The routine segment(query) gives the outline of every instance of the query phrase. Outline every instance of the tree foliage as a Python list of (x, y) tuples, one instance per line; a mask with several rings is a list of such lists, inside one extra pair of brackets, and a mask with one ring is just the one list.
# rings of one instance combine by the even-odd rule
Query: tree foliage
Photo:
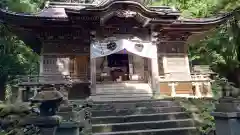
[[(36, 54), (26, 45), (14, 35), (8, 27), (2, 24), (0, 26), (0, 100), (4, 100), (5, 96), (5, 89), (7, 84), (12, 82), (12, 80), (16, 78), (17, 75), (22, 75), (37, 72), (38, 58), (37, 54)], [(36, 0), (6, 0), (0, 2), (0, 7), (6, 9), (13, 11), (20, 12), (33, 12), (37, 10), (41, 2), (42, 1)]]
[(190, 17), (194, 18), (199, 17), (208, 17), (217, 14), (221, 12), (231, 11), (239, 7), (240, 7), (240, 0), (154, 0), (156, 1), (152, 4), (155, 5), (165, 5), (174, 7), (180, 10), (181, 10), (183, 16), (186, 17)]

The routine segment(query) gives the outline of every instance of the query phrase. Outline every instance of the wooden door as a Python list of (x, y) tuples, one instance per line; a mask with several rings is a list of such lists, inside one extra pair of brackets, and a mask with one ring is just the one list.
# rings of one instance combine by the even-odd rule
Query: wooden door
[(89, 63), (89, 56), (76, 56), (74, 59), (74, 75), (80, 79), (88, 79), (88, 75)]

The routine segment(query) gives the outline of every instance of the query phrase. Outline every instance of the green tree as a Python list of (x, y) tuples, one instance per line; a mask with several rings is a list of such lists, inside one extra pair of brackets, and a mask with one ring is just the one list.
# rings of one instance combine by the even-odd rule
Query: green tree
[[(5, 98), (5, 91), (6, 85), (16, 79), (17, 75), (21, 75), (35, 73), (38, 71), (38, 55), (35, 53), (12, 33), (10, 31), (7, 26), (5, 26), (1, 24), (0, 27), (0, 100), (4, 100)], [(38, 10), (38, 8), (42, 3), (42, 1), (38, 0), (5, 0), (0, 2), (0, 7), (6, 9), (13, 11), (20, 12), (33, 12), (37, 10)]]

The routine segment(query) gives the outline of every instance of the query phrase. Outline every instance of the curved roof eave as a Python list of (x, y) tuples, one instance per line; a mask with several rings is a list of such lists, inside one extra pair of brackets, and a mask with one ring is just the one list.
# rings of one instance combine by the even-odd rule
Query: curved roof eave
[(217, 24), (222, 23), (228, 19), (229, 18), (233, 16), (235, 12), (231, 12), (229, 13), (221, 14), (217, 16), (208, 18), (203, 18), (191, 19), (183, 18), (178, 20), (173, 24), (191, 24), (189, 25), (194, 24), (202, 24), (200, 25), (208, 24), (206, 25), (211, 24)]
[(46, 21), (54, 22), (55, 21), (63, 21), (63, 22), (68, 20), (68, 18), (65, 12), (64, 8), (47, 8), (37, 13), (32, 14), (28, 13), (19, 13), (8, 11), (9, 10), (0, 9), (0, 22), (15, 25), (22, 25), (26, 26), (31, 25), (43, 25), (43, 22)]
[[(239, 10), (234, 10), (236, 11), (228, 12), (230, 13), (221, 14), (217, 16), (209, 18), (190, 19), (188, 19), (182, 18), (177, 20), (172, 23), (168, 23), (159, 25), (160, 29), (161, 27), (162, 31), (172, 31), (176, 30), (177, 31), (194, 32), (200, 32), (207, 31), (217, 26), (222, 24), (228, 20), (229, 18), (233, 17), (236, 12), (239, 12)], [(153, 20), (153, 24), (159, 24), (157, 23), (163, 21), (161, 20)]]
[[(66, 8), (66, 12), (69, 13), (77, 13), (75, 14), (82, 12), (88, 12), (97, 13), (109, 10), (110, 9), (114, 8), (114, 6), (118, 5), (125, 4), (129, 7), (134, 6), (138, 8), (144, 12), (144, 13), (149, 15), (150, 16), (154, 15), (155, 16), (176, 16), (176, 17), (180, 16), (180, 12), (178, 11), (172, 10), (171, 11), (169, 7), (167, 10), (165, 6), (161, 11), (160, 8), (162, 7), (152, 7), (148, 8), (137, 2), (133, 1), (126, 1), (116, 0), (114, 1), (110, 1), (101, 5), (82, 8), (81, 9), (73, 8)], [(126, 10), (128, 10), (127, 8)]]
[[(224, 23), (226, 21), (233, 16), (235, 12), (229, 12), (231, 13), (227, 13), (219, 15), (214, 17), (206, 18), (202, 18), (192, 19), (182, 18), (177, 20), (170, 24), (166, 25), (167, 27), (171, 26), (172, 27), (179, 27), (180, 24), (182, 28), (183, 27), (185, 26), (188, 27), (203, 25), (201, 26), (206, 25), (215, 25)], [(157, 23), (162, 21), (163, 20), (159, 20), (155, 19), (157, 20), (152, 20), (152, 22), (156, 24)]]

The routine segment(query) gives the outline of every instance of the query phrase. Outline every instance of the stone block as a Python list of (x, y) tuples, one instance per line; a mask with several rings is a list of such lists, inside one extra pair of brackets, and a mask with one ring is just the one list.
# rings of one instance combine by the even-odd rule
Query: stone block
[(239, 131), (240, 123), (240, 112), (215, 112), (211, 114), (214, 116), (216, 123), (216, 134), (219, 135), (240, 135), (240, 129)]
[(57, 129), (56, 134), (57, 135), (79, 135), (80, 129), (82, 127), (80, 123), (81, 122), (62, 122)]

